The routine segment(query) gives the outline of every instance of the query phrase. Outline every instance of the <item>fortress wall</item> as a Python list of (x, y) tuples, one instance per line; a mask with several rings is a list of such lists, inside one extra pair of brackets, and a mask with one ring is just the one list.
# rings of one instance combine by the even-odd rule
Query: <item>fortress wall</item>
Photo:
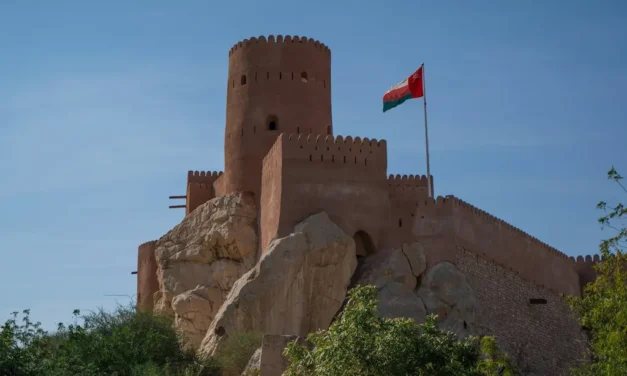
[(264, 250), (278, 232), (281, 207), (282, 191), (282, 142), (276, 142), (263, 160), (260, 207), (260, 235), (260, 249)]
[(223, 196), (229, 193), (225, 191), (225, 174), (220, 174), (220, 176), (213, 182), (214, 192), (216, 197)]
[(190, 213), (198, 207), (216, 196), (214, 188), (214, 183), (222, 176), (222, 172), (200, 171), (188, 171), (187, 188), (186, 215)]
[(155, 254), (156, 245), (157, 241), (150, 241), (140, 245), (138, 248), (137, 286), (137, 310), (140, 311), (153, 310), (153, 295), (158, 291), (159, 287), (157, 276), (157, 264)]
[(325, 211), (335, 223), (341, 227), (346, 233), (351, 235), (360, 230), (367, 232), (376, 246), (381, 245), (379, 241), (383, 235), (383, 225), (389, 221), (390, 206), (385, 177), (387, 158), (386, 141), (381, 141), (348, 137), (307, 136), (282, 134), (277, 141), (281, 146), (282, 174), (282, 189), (279, 225), (277, 232), (278, 236), (284, 236), (290, 233), (295, 225), (305, 218), (321, 211)]
[(221, 182), (223, 193), (228, 194), (240, 190), (244, 190), (254, 193), (256, 201), (260, 198), (261, 180), (261, 173), (263, 166), (263, 160), (280, 135), (279, 131), (269, 131), (255, 126), (246, 129), (242, 129), (235, 133), (226, 134), (226, 142), (228, 145), (228, 150), (242, 150), (242, 153), (229, 153), (225, 155), (226, 170)]
[(523, 278), (540, 286), (565, 294), (580, 296), (579, 277), (575, 269), (575, 264), (565, 254), (529, 235), (517, 228), (463, 201), (452, 196), (446, 198), (438, 197), (437, 201), (428, 199), (419, 204), (416, 214), (413, 231), (415, 236), (426, 236), (440, 234), (449, 234), (458, 238), (460, 243), (468, 248), (477, 250), (482, 256), (502, 265), (506, 265), (520, 274)]
[(572, 257), (570, 258), (575, 264), (575, 269), (579, 276), (580, 280), (580, 285), (583, 290), (585, 285), (595, 280), (597, 276), (594, 266), (600, 261), (600, 257), (597, 253), (594, 256), (586, 255), (585, 258), (579, 255), (576, 259)]
[[(575, 365), (572, 361), (582, 358), (585, 348), (585, 338), (575, 317), (564, 299), (555, 292), (541, 287), (525, 279), (505, 265), (500, 265), (492, 261), (466, 249), (459, 249), (456, 266), (466, 276), (469, 283), (476, 291), (478, 304), (477, 318), (487, 330), (487, 334), (496, 336), (499, 346), (521, 367), (521, 371), (541, 375), (567, 375), (568, 368)], [(546, 298), (547, 304), (530, 304), (530, 298)]]
[[(391, 207), (391, 213), (392, 221), (388, 225), (389, 229), (386, 232), (386, 240), (384, 242), (386, 247), (395, 247), (399, 245), (399, 242), (411, 242), (414, 237), (412, 229), (416, 210), (418, 203), (428, 198), (428, 191), (427, 189), (428, 183), (426, 175), (389, 175), (386, 183), (388, 187)], [(433, 177), (431, 181), (433, 187)]]

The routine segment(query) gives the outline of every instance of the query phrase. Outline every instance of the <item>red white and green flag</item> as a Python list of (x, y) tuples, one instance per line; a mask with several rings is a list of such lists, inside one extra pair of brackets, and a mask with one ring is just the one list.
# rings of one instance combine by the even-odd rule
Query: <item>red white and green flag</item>
[(388, 91), (387, 91), (383, 97), (383, 113), (401, 104), (410, 99), (423, 97), (424, 93), (423, 76), (423, 65), (418, 70), (409, 77), (401, 82), (395, 85)]

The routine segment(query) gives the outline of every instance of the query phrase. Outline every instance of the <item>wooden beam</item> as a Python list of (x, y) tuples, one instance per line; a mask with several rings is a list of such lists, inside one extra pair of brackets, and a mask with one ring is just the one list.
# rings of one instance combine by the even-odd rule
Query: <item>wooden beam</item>
[(185, 199), (188, 197), (186, 196), (169, 196), (169, 199)]
[(186, 205), (172, 205), (168, 207), (171, 209), (182, 208), (186, 208)]

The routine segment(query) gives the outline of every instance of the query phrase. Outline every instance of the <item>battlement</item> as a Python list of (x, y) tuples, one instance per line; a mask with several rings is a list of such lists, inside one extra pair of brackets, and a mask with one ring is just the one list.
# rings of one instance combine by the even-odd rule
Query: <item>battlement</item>
[(591, 282), (595, 280), (597, 275), (596, 271), (594, 266), (601, 261), (599, 254), (592, 255), (594, 256), (588, 255), (584, 256), (570, 257), (570, 261), (574, 262), (574, 267), (579, 276), (582, 289), (586, 284)]
[(188, 184), (191, 183), (196, 183), (213, 184), (223, 173), (224, 172), (208, 171), (191, 171), (191, 169), (188, 173), (187, 180)]
[[(387, 183), (391, 198), (396, 206), (401, 206), (407, 209), (414, 210), (419, 201), (428, 197), (428, 179), (426, 175), (400, 175), (389, 175), (386, 181)], [(433, 176), (431, 176), (431, 185), (433, 188)]]
[[(408, 187), (428, 187), (428, 179), (426, 175), (402, 175), (402, 176), (398, 174), (394, 175), (390, 174), (387, 179), (389, 186)], [(432, 181), (434, 176), (431, 176)]]
[(284, 159), (301, 160), (309, 161), (313, 163), (318, 162), (326, 162), (342, 164), (358, 164), (367, 167), (386, 165), (387, 159), (387, 148), (385, 140), (380, 140), (347, 136), (348, 137), (338, 136), (306, 134), (280, 134), (278, 142), (282, 143), (282, 148)]
[(229, 57), (235, 53), (252, 45), (269, 44), (267, 45), (288, 44), (300, 44), (306, 47), (311, 47), (325, 53), (330, 55), (331, 51), (325, 44), (311, 38), (295, 36), (288, 36), (276, 35), (276, 39), (274, 35), (270, 35), (266, 38), (265, 36), (253, 37), (249, 39), (245, 39), (235, 44), (229, 51)]
[(572, 261), (579, 265), (585, 264), (588, 265), (596, 264), (596, 263), (600, 262), (600, 255), (596, 254), (592, 256), (591, 255), (581, 256), (582, 255), (575, 257), (577, 258), (571, 257), (569, 257)]

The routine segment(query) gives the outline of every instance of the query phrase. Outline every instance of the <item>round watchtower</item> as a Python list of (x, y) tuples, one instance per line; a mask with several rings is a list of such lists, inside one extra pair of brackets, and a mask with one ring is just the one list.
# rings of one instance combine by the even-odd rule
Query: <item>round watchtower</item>
[(331, 87), (331, 54), (329, 48), (317, 41), (303, 37), (275, 36), (263, 37), (240, 41), (229, 51), (229, 63), (225, 141), (225, 173), (223, 187), (226, 192), (241, 191), (251, 191), (258, 197), (260, 188), (262, 161), (280, 133), (323, 134), (332, 134)]

